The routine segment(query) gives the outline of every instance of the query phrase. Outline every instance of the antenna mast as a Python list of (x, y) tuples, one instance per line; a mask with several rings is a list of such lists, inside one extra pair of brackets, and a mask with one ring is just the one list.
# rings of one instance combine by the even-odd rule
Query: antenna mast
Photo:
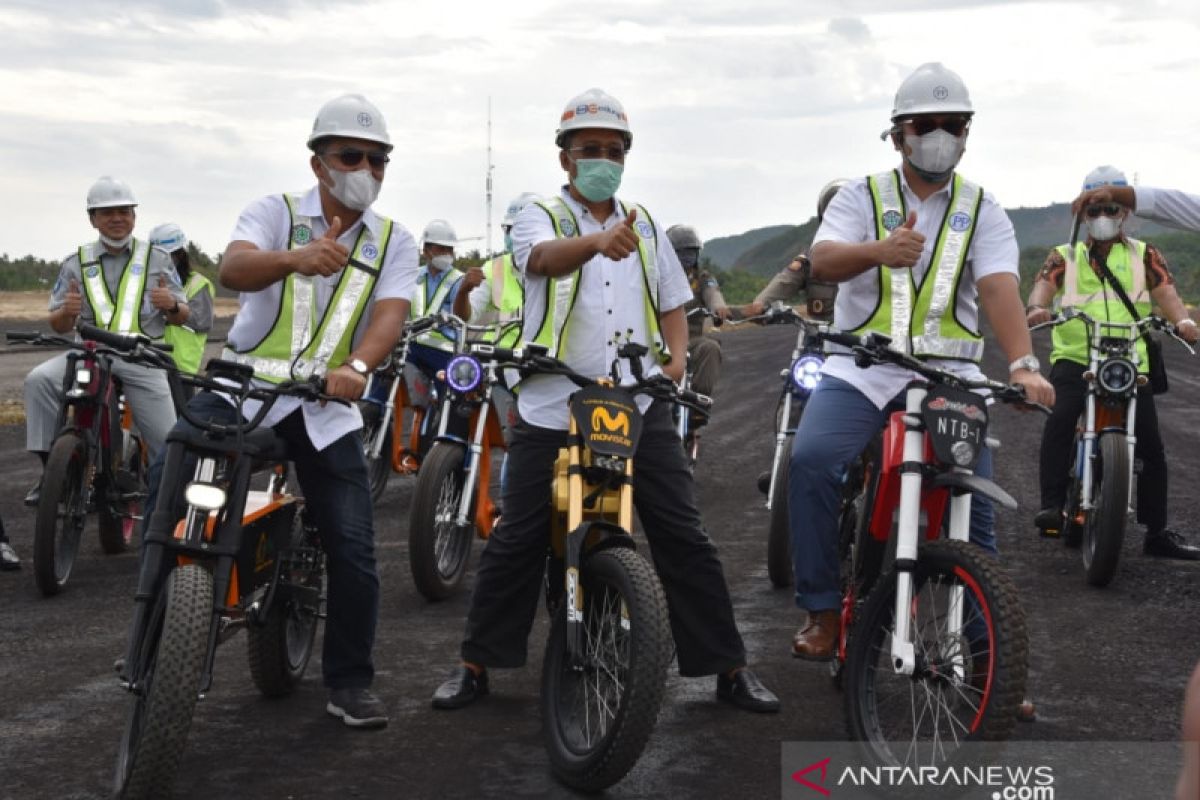
[(488, 257), (492, 256), (492, 222), (493, 184), (492, 137), (491, 99), (490, 94), (488, 100), (487, 141), (486, 199), (486, 244)]

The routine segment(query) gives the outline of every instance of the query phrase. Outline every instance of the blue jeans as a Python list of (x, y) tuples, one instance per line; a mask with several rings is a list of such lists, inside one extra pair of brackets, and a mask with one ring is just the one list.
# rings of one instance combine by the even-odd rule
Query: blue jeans
[[(789, 520), (797, 605), (810, 611), (838, 610), (841, 604), (840, 566), (838, 555), (838, 526), (843, 480), (847, 467), (866, 447), (883, 426), (893, 406), (880, 410), (850, 383), (831, 376), (825, 376), (807, 401), (793, 442), (788, 485)], [(989, 499), (974, 494), (971, 506), (970, 540), (987, 550), (996, 553), (993, 508)], [(992, 477), (992, 457), (986, 447), (974, 472), (982, 477)]]
[[(372, 506), (365, 458), (358, 431), (345, 435), (321, 451), (314, 450), (299, 409), (274, 426), (276, 433), (288, 443), (288, 451), (302, 492), (309, 520), (316, 526), (327, 560), (327, 610), (322, 659), (324, 684), (331, 689), (370, 687), (374, 674), (372, 653), (379, 608), (379, 580), (375, 557)], [(236, 420), (236, 408), (211, 392), (201, 392), (190, 401), (187, 408), (195, 417), (231, 423)], [(160, 452), (150, 467), (145, 519), (149, 520), (156, 503), (163, 469), (164, 451)], [(195, 459), (187, 460), (181, 480), (191, 480)], [(182, 416), (173, 430), (196, 430)]]

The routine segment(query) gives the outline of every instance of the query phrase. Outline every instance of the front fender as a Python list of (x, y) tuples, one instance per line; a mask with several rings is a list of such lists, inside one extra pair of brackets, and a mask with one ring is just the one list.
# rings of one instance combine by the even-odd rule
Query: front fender
[(1017, 501), (1003, 489), (991, 480), (975, 475), (950, 471), (937, 474), (930, 483), (935, 488), (948, 488), (982, 495), (1010, 510), (1015, 510), (1018, 506)]

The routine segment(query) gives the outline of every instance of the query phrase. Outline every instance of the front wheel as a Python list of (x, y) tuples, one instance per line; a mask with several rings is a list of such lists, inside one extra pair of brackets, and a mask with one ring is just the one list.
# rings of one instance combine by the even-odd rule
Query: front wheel
[(391, 474), (392, 433), (391, 424), (383, 434), (383, 439), (378, 456), (372, 457), (373, 446), (380, 433), (380, 427), (383, 421), (383, 406), (378, 402), (363, 400), (358, 403), (364, 424), (362, 431), (364, 454), (367, 460), (369, 484), (373, 503), (379, 503), (385, 491)]
[(409, 530), (410, 567), (416, 587), (423, 596), (432, 601), (444, 599), (454, 591), (465, 575), (475, 533), (473, 518), (461, 527), (455, 523), (461, 501), (465, 478), (463, 445), (447, 442), (437, 442), (423, 460), (414, 491)]
[(1099, 437), (1097, 450), (1098, 456), (1093, 467), (1093, 507), (1083, 531), (1082, 555), (1086, 578), (1090, 585), (1101, 587), (1108, 585), (1115, 575), (1123, 543), (1128, 514), (1129, 485), (1131, 474), (1127, 439), (1125, 433), (1106, 433)]
[[(897, 575), (893, 572), (880, 578), (852, 632), (848, 648), (845, 679), (847, 724), (850, 738), (864, 742), (867, 750), (880, 765), (935, 765), (953, 760), (958, 742), (1006, 740), (1015, 726), (1018, 706), (1024, 696), (1027, 673), (1028, 641), (1024, 615), (1015, 587), (994, 556), (969, 543), (945, 540), (922, 545), (913, 577), (913, 594), (910, 609), (917, 666), (911, 676), (895, 673), (891, 661)], [(955, 626), (954, 617), (961, 616), (961, 626)]]
[(74, 433), (64, 433), (55, 440), (48, 456), (43, 478), (43, 489), (35, 520), (33, 559), (35, 578), (38, 587), (44, 596), (54, 596), (65, 586), (77, 555), (86, 518), (87, 468), (87, 449), (84, 440)]
[(600, 792), (623, 778), (636, 763), (646, 745), (656, 723), (664, 691), (666, 671), (672, 655), (672, 642), (663, 590), (652, 568), (635, 551), (614, 547), (588, 556), (582, 567), (580, 579), (583, 595), (581, 651), (577, 664), (573, 664), (567, 649), (566, 603), (557, 607), (544, 657), (541, 686), (541, 708), (545, 744), (554, 774), (567, 785), (586, 792)]
[(197, 563), (176, 567), (167, 578), (139, 650), (137, 670), (138, 678), (119, 751), (115, 784), (116, 794), (124, 799), (165, 797), (171, 795), (175, 776), (185, 746), (201, 682), (212, 615), (212, 576), (204, 567)]
[(779, 463), (775, 470), (774, 481), (774, 493), (771, 504), (767, 548), (767, 558), (768, 574), (772, 585), (777, 588), (791, 587), (793, 580), (793, 572), (790, 539), (788, 488), (790, 465), (790, 457), (794, 436), (788, 436), (785, 441)]

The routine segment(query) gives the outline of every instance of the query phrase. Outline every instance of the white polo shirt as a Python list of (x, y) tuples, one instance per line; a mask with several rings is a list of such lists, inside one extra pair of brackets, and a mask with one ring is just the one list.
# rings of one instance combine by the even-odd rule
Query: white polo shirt
[[(1018, 278), (1019, 251), (1011, 221), (992, 195), (985, 192), (976, 223), (956, 301), (956, 316), (963, 325), (972, 330), (979, 330), (976, 282), (990, 274), (1008, 273)], [(875, 212), (865, 177), (850, 182), (837, 192), (827, 209), (812, 245), (827, 241), (857, 244), (876, 240)], [(860, 369), (846, 355), (828, 358), (822, 372), (852, 383), (880, 409), (900, 393), (916, 374), (892, 365), (881, 365)], [(901, 169), (901, 185), (906, 207), (917, 214), (915, 229), (925, 236), (924, 252), (912, 271), (918, 286), (931, 261), (933, 248), (949, 205), (951, 182), (922, 201), (909, 186)], [(834, 326), (841, 330), (851, 330), (863, 324), (872, 314), (877, 295), (878, 277), (874, 268), (839, 284), (834, 314)], [(978, 377), (983, 375), (975, 363), (954, 360), (931, 359), (930, 363), (963, 376)]]
[[(410, 232), (398, 222), (393, 222), (392, 232), (374, 289), (372, 303), (366, 308), (354, 334), (352, 349), (357, 346), (369, 325), (374, 301), (393, 299), (412, 300), (418, 266), (416, 243)], [(321, 450), (348, 433), (362, 427), (361, 415), (355, 405), (306, 403), (297, 398), (284, 397), (277, 400), (263, 424), (274, 426), (301, 405), (307, 431), (315, 448)], [(243, 210), (231, 235), (231, 241), (246, 241), (265, 251), (288, 250), (292, 221), (281, 193), (256, 199)], [(249, 349), (262, 340), (273, 326), (281, 303), (284, 281), (279, 281), (263, 290), (239, 293), (239, 310), (228, 336), (229, 347), (239, 350)], [(328, 227), (323, 215), (318, 189), (314, 186), (296, 203), (297, 216), (311, 218), (313, 239), (323, 236)], [(383, 224), (369, 208), (358, 221), (340, 234), (337, 241), (352, 250), (364, 225), (367, 237), (377, 242)], [(341, 272), (314, 280), (318, 315), (323, 315), (340, 279)], [(257, 403), (247, 402), (245, 412), (252, 415), (258, 407)]]
[[(646, 323), (643, 300), (643, 270), (637, 250), (618, 262), (599, 254), (580, 267), (576, 300), (570, 316), (571, 333), (559, 357), (580, 374), (593, 377), (608, 376), (620, 342), (614, 341), (614, 333), (632, 331), (632, 340), (651, 346), (651, 335)], [(546, 311), (549, 278), (525, 271), (529, 256), (536, 244), (557, 239), (552, 220), (544, 209), (532, 202), (521, 211), (511, 232), (515, 265), (524, 277), (525, 295), (523, 340), (534, 339)], [(520, 417), (532, 425), (559, 430), (568, 429), (569, 414), (566, 399), (578, 388), (563, 376), (532, 376), (521, 383), (518, 395)], [(665, 234), (665, 227), (655, 219), (660, 315), (684, 305), (692, 296), (688, 280)], [(602, 224), (563, 187), (560, 196), (578, 220), (581, 236), (596, 233), (623, 223), (625, 216), (614, 197), (615, 211)], [(646, 376), (662, 372), (652, 354), (642, 359)], [(640, 395), (639, 406), (645, 412), (651, 399)], [(633, 383), (632, 377), (625, 374), (624, 383)], [(628, 364), (622, 361), (624, 371), (628, 373)]]

